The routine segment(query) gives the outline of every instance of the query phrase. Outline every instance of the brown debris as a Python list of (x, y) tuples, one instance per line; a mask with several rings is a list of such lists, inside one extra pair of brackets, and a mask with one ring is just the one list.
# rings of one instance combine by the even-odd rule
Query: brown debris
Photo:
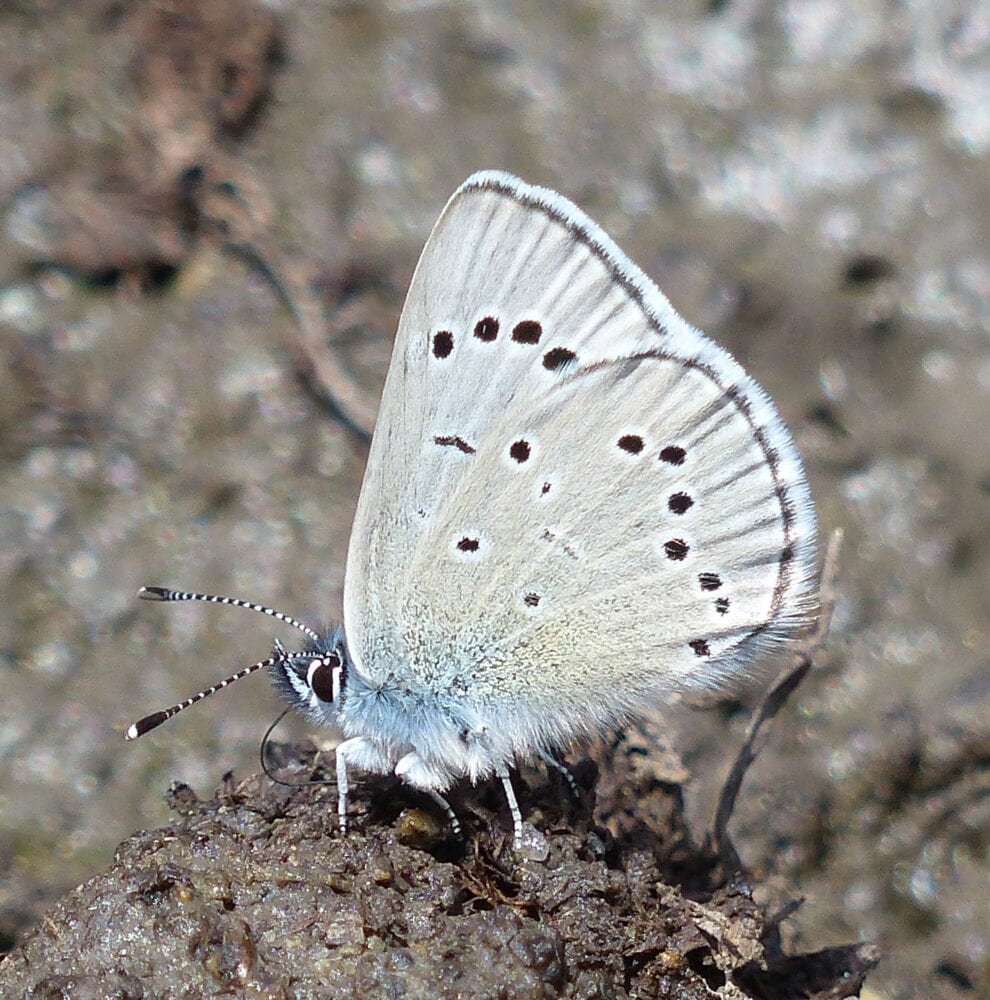
[(45, 180), (43, 222), (47, 245), (37, 250), (40, 263), (51, 263), (99, 281), (121, 273), (153, 278), (158, 271), (177, 268), (187, 257), (199, 222), (195, 203), (198, 188), (205, 183), (237, 182), (243, 171), (233, 160), (231, 142), (249, 128), (267, 99), (278, 42), (277, 24), (270, 12), (252, 0), (218, 0), (205, 5), (189, 0), (160, 0), (133, 6), (117, 23), (93, 25), (94, 38), (109, 26), (121, 49), (132, 53), (117, 113), (122, 118), (119, 139), (114, 146), (74, 139)]
[(238, 157), (237, 140), (251, 128), (268, 101), (281, 42), (275, 16), (256, 0), (159, 0), (134, 6), (113, 27), (132, 54), (127, 83), (131, 103), (121, 102), (123, 122), (118, 145), (109, 149), (75, 140), (32, 197), (38, 206), (32, 211), (45, 235), (32, 264), (58, 266), (95, 282), (111, 284), (123, 278), (131, 285), (153, 287), (170, 278), (188, 259), (201, 235), (217, 239), (224, 248), (250, 260), (271, 283), (296, 323), (285, 343), (302, 374), (310, 379), (344, 421), (366, 439), (371, 435), (378, 403), (359, 388), (328, 344), (330, 326), (321, 301), (301, 269), (273, 240), (274, 211), (264, 186)]

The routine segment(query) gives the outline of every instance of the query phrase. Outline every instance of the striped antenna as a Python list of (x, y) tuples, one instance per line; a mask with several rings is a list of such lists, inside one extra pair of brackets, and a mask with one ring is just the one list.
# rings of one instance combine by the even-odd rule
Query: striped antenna
[(217, 683), (164, 710), (153, 713), (132, 724), (124, 734), (127, 740), (133, 740), (156, 728), (183, 710), (237, 681), (260, 669), (266, 668), (298, 654), (287, 653), (281, 649), (274, 655), (240, 670)]
[(215, 595), (179, 591), (155, 586), (141, 587), (138, 592), (138, 597), (147, 600), (165, 602), (192, 601), (200, 601), (245, 608), (270, 616), (303, 632), (314, 642), (319, 643), (320, 637), (314, 630), (290, 616), (271, 608), (243, 600)]
[[(217, 683), (162, 711), (153, 713), (132, 724), (127, 730), (125, 736), (127, 740), (136, 739), (156, 728), (185, 709), (246, 676), (301, 654), (286, 652), (281, 643), (276, 639), (274, 655), (240, 670)], [(271, 608), (247, 601), (215, 595), (180, 591), (154, 586), (140, 588), (138, 595), (141, 599), (163, 602), (200, 601), (244, 608), (262, 613), (301, 631), (315, 643), (320, 643), (320, 637), (314, 630), (290, 616)]]

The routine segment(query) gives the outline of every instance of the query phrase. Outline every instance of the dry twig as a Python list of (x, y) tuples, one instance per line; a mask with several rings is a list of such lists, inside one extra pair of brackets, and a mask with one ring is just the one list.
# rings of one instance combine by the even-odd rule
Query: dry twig
[(272, 212), (267, 196), (259, 183), (247, 174), (237, 179), (215, 184), (199, 203), (203, 217), (220, 235), (225, 246), (244, 257), (257, 267), (270, 283), (295, 321), (296, 336), (288, 339), (286, 345), (298, 367), (319, 385), (344, 422), (363, 438), (369, 440), (374, 427), (377, 410), (376, 402), (365, 393), (343, 367), (333, 349), (323, 306), (318, 296), (272, 243), (269, 234)]
[(829, 630), (835, 602), (834, 587), (842, 538), (842, 530), (836, 530), (830, 538), (823, 567), (819, 615), (814, 630), (788, 667), (771, 686), (751, 718), (744, 741), (722, 788), (715, 813), (712, 831), (708, 838), (708, 847), (721, 859), (726, 872), (732, 872), (741, 870), (741, 861), (729, 835), (728, 827), (745, 775), (769, 738), (769, 725), (811, 669)]

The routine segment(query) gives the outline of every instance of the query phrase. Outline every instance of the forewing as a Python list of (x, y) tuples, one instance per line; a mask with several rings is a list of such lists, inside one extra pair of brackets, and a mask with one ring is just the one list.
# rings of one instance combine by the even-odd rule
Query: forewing
[(580, 210), (552, 193), (495, 172), (471, 177), (452, 197), (422, 253), (402, 315), (351, 539), (345, 588), (345, 627), (356, 668), (376, 682), (395, 675), (416, 683), (467, 685), (479, 700), (525, 709), (557, 700), (572, 715), (617, 714), (676, 688), (716, 685), (743, 670), (762, 646), (792, 634), (808, 615), (814, 576), (814, 516), (797, 452), (767, 397), (729, 355), (679, 318), (659, 291)]

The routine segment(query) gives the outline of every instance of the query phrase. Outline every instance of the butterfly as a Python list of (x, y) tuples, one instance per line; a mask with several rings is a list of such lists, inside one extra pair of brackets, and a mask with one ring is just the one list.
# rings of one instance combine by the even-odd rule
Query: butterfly
[(268, 668), (285, 698), (317, 722), (337, 725), (345, 737), (336, 750), (339, 826), (346, 830), (349, 772), (393, 773), (432, 798), (459, 827), (444, 794), (455, 782), (499, 778), (504, 788), (518, 845), (524, 827), (509, 773), (519, 762), (538, 759), (560, 768), (558, 754), (573, 741), (612, 729), (684, 692), (722, 689), (750, 673), (754, 662), (805, 628), (816, 603), (816, 530), (812, 500), (797, 449), (768, 396), (727, 352), (682, 319), (659, 290), (582, 211), (558, 193), (488, 170), (469, 177), (450, 198), (421, 253), (399, 324), (349, 544), (341, 627), (324, 635), (270, 608), (239, 600), (147, 587), (140, 596), (161, 600), (208, 600), (252, 608), (294, 625), (308, 636), (299, 652), (277, 645), (272, 656), (129, 729), (129, 739), (141, 735), (200, 698), (257, 669)]

